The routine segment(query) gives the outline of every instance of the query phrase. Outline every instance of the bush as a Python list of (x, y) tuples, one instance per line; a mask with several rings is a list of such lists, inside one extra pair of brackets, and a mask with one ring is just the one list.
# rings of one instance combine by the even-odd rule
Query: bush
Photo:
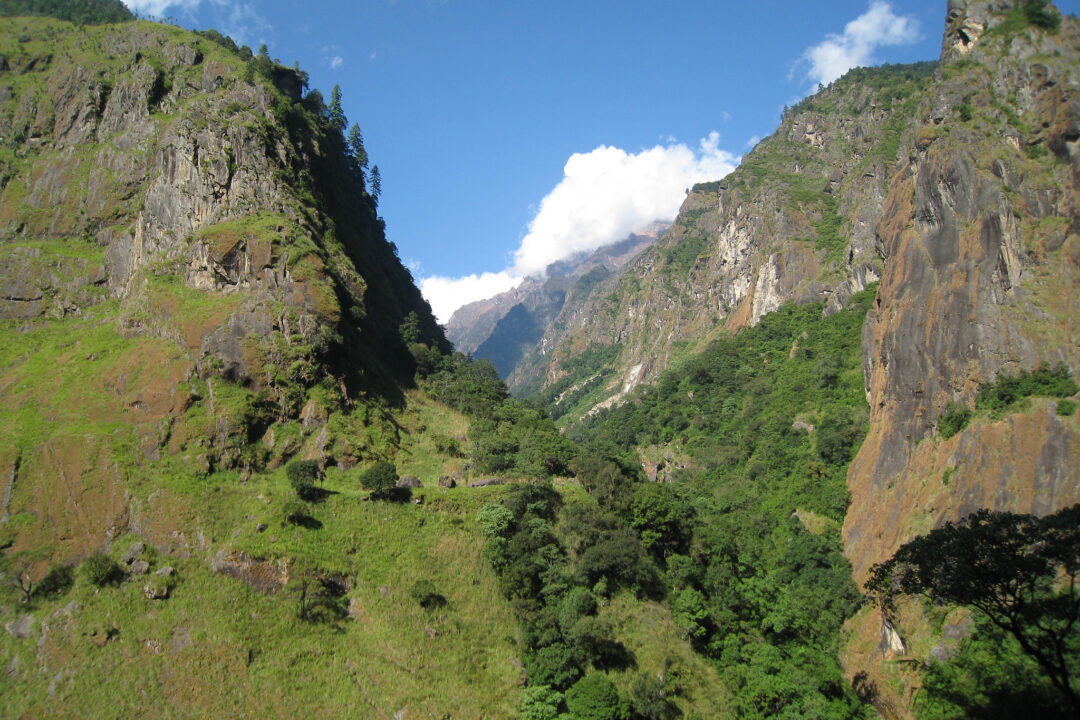
[(388, 491), (394, 487), (398, 480), (398, 473), (394, 464), (388, 461), (380, 461), (363, 472), (360, 477), (360, 483), (363, 488), (372, 491)]
[(477, 513), (476, 519), (483, 533), (489, 537), (506, 537), (514, 522), (514, 515), (510, 510), (501, 505), (492, 504), (484, 507)]
[(559, 720), (559, 708), (563, 700), (562, 694), (546, 685), (525, 688), (520, 714), (521, 720)]
[(939, 419), (938, 424), (938, 429), (940, 434), (943, 439), (948, 439), (955, 435), (965, 428), (969, 421), (972, 415), (971, 411), (965, 404), (954, 402), (949, 402)]
[(621, 720), (627, 716), (617, 690), (611, 681), (603, 673), (593, 672), (581, 678), (565, 693), (566, 706), (575, 720)]
[(1029, 22), (1033, 25), (1053, 33), (1059, 29), (1061, 22), (1061, 16), (1051, 8), (1048, 8), (1048, 0), (1028, 0), (1023, 7), (1024, 14)]
[(415, 602), (425, 609), (433, 609), (447, 605), (447, 599), (437, 591), (433, 583), (430, 580), (422, 579), (415, 582), (410, 589), (410, 595)]
[(1056, 413), (1060, 416), (1066, 417), (1074, 415), (1077, 409), (1077, 403), (1074, 401), (1066, 399), (1060, 399), (1056, 405)]
[(113, 560), (103, 553), (95, 552), (83, 561), (80, 567), (81, 574), (92, 584), (99, 587), (115, 582), (121, 577), (122, 573), (119, 567)]
[(1034, 396), (1065, 398), (1079, 392), (1080, 388), (1073, 379), (1071, 371), (1063, 364), (1052, 367), (1045, 363), (1031, 371), (1022, 370), (1016, 375), (1000, 374), (991, 382), (982, 385), (976, 397), (976, 408), (997, 413), (1008, 411), (1015, 404), (1023, 398)]
[(315, 499), (318, 493), (314, 485), (319, 476), (318, 464), (314, 461), (308, 460), (297, 460), (289, 463), (286, 467), (286, 474), (295, 493), (300, 500), (309, 501)]

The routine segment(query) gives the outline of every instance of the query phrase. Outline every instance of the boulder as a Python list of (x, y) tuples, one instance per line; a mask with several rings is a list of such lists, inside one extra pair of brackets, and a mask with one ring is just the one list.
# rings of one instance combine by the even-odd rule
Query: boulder
[(424, 487), (422, 483), (418, 478), (412, 476), (403, 476), (398, 479), (395, 487), (402, 488), (416, 489)]
[(132, 563), (130, 569), (132, 574), (139, 575), (148, 574), (150, 566), (148, 562), (144, 560), (137, 560)]
[(143, 542), (135, 542), (129, 547), (120, 560), (121, 564), (130, 565), (143, 553), (145, 546)]
[(34, 621), (34, 617), (29, 614), (23, 614), (13, 621), (5, 624), (5, 628), (9, 634), (16, 638), (26, 639), (32, 636)]
[(468, 487), (484, 487), (505, 484), (505, 479), (494, 477), (496, 478), (488, 478), (469, 483)]
[(439, 487), (446, 488), (455, 488), (457, 484), (456, 480), (452, 477), (448, 476), (441, 476), (438, 481)]

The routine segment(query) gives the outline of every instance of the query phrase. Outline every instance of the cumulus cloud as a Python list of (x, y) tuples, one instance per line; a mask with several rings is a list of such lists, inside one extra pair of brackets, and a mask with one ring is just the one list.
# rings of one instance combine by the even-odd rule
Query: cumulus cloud
[(588, 153), (576, 153), (565, 163), (563, 179), (542, 201), (514, 257), (510, 274), (519, 277), (542, 274), (548, 264), (582, 251), (589, 251), (621, 240), (631, 232), (655, 220), (672, 220), (676, 215), (687, 188), (696, 182), (719, 179), (735, 168), (739, 158), (718, 147), (719, 135), (714, 132), (699, 142), (697, 153), (685, 144), (669, 144), (631, 153), (616, 147), (601, 146)]
[(329, 64), (332, 69), (338, 69), (344, 62), (344, 58), (339, 55), (336, 55), (329, 59)]
[(810, 48), (804, 53), (802, 60), (810, 64), (805, 76), (814, 83), (829, 84), (853, 67), (870, 65), (875, 61), (874, 52), (878, 47), (909, 44), (919, 41), (920, 35), (917, 20), (910, 16), (900, 16), (894, 13), (890, 3), (880, 0), (873, 0), (866, 12), (847, 24), (842, 34), (830, 34), (819, 44)]
[(459, 278), (431, 277), (421, 281), (421, 289), (441, 322), (445, 322), (457, 308), (469, 302), (486, 298), (515, 286), (525, 277), (542, 275), (549, 264), (581, 252), (590, 251), (616, 242), (653, 221), (674, 219), (689, 187), (697, 182), (720, 179), (735, 168), (739, 157), (719, 148), (719, 134), (714, 132), (699, 142), (697, 149), (674, 142), (632, 153), (616, 147), (601, 146), (587, 153), (575, 153), (565, 164), (563, 178), (541, 202), (508, 268), (503, 271)]
[(163, 16), (166, 10), (170, 8), (184, 10), (191, 10), (200, 5), (203, 0), (124, 0), (125, 4), (133, 11), (154, 16)]
[(497, 273), (486, 272), (457, 278), (434, 276), (423, 278), (419, 284), (422, 294), (429, 303), (436, 318), (441, 323), (446, 323), (457, 309), (467, 304), (492, 297), (515, 287), (521, 282), (522, 278), (512, 276), (504, 270)]
[(272, 30), (271, 26), (257, 11), (253, 3), (242, 0), (122, 0), (131, 10), (144, 15), (161, 18), (176, 13), (189, 20), (194, 21), (195, 11), (205, 4), (212, 9), (210, 20), (212, 25), (242, 44), (253, 42), (254, 37), (263, 37)]

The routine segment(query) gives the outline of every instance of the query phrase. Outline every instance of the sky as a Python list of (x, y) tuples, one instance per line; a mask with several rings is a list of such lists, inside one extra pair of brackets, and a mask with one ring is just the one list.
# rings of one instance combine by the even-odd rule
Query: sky
[[(388, 233), (442, 323), (460, 305), (501, 292), (567, 255), (617, 241), (654, 220), (673, 219), (688, 186), (725, 175), (756, 142), (774, 131), (784, 108), (854, 66), (938, 59), (946, 0), (834, 0), (822, 3), (758, 0), (752, 3), (707, 0), (317, 0), (124, 0), (134, 11), (194, 29), (215, 28), (254, 48), (266, 42), (272, 57), (290, 66), (297, 60), (325, 96), (340, 84), (346, 116), (361, 127), (371, 162), (379, 166), (383, 184), (379, 208)], [(1076, 14), (1080, 0), (1059, 0), (1058, 8)]]

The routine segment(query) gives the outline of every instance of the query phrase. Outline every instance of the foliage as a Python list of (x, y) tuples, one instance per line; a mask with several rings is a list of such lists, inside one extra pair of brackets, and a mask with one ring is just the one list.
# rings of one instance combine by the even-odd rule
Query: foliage
[(1022, 370), (1016, 375), (1001, 373), (991, 382), (982, 385), (976, 396), (976, 409), (989, 411), (995, 415), (1010, 411), (1024, 397), (1038, 396), (1064, 398), (1077, 393), (1080, 389), (1067, 366), (1062, 364), (1052, 367), (1044, 363), (1032, 371)]
[(938, 429), (940, 434), (943, 439), (947, 439), (955, 435), (965, 428), (972, 416), (972, 412), (968, 406), (962, 403), (953, 402), (949, 402), (946, 406), (938, 421)]
[(520, 720), (559, 720), (559, 710), (563, 702), (563, 694), (545, 685), (539, 685), (526, 688), (523, 697), (520, 712)]
[(1056, 404), (1056, 414), (1065, 417), (1073, 416), (1077, 409), (1077, 402), (1069, 399), (1060, 399)]
[(580, 679), (565, 693), (566, 704), (571, 716), (575, 720), (621, 720), (626, 717), (624, 704), (616, 688), (604, 673), (591, 672)]
[(1074, 716), (1032, 658), (1025, 654), (1011, 635), (980, 617), (973, 633), (961, 642), (955, 655), (945, 662), (930, 662), (922, 672), (922, 689), (916, 697), (914, 708), (920, 720), (1001, 720), (1018, 717), (1036, 717), (1051, 720)]
[(635, 678), (631, 686), (629, 697), (631, 711), (635, 720), (674, 720), (681, 714), (676, 706), (667, 697), (668, 693), (663, 681), (647, 674), (640, 673)]
[(286, 467), (286, 474), (293, 490), (299, 499), (305, 501), (310, 501), (318, 498), (319, 493), (314, 484), (319, 474), (318, 464), (314, 461), (308, 460), (296, 460), (289, 463)]
[(1023, 12), (1028, 22), (1032, 25), (1048, 31), (1052, 33), (1057, 32), (1060, 27), (1061, 21), (1061, 16), (1055, 9), (1049, 6), (1048, 0), (1026, 0), (1022, 6)]
[(1080, 504), (1045, 517), (981, 510), (956, 523), (951, 522), (903, 545), (890, 559), (873, 567), (866, 589), (875, 596), (887, 617), (893, 610), (895, 598), (900, 595), (920, 595), (934, 602), (965, 605), (976, 609), (995, 626), (1012, 635), (1022, 650), (1034, 660), (1076, 713), (1080, 713), (1080, 699), (1072, 685), (1080, 650), (1080, 633), (1076, 624), (1080, 616), (1080, 597), (1074, 584), (1080, 572)]
[[(673, 615), (695, 648), (724, 666), (740, 712), (748, 716), (802, 714), (819, 717), (849, 717), (857, 713), (858, 702), (843, 679), (836, 658), (840, 627), (860, 602), (836, 533), (846, 508), (846, 469), (865, 433), (867, 418), (860, 359), (862, 321), (874, 295), (872, 289), (852, 297), (846, 310), (824, 317), (821, 305), (785, 305), (733, 338), (723, 337), (629, 398), (628, 402), (584, 420), (568, 433), (586, 446), (573, 465), (581, 484), (608, 514), (578, 519), (568, 508), (563, 514), (564, 535), (578, 544), (571, 547), (592, 581), (598, 566), (604, 568), (604, 584), (622, 578), (620, 563), (640, 574), (652, 564), (665, 587)], [(660, 447), (672, 461), (665, 484), (643, 483), (633, 467), (639, 463), (638, 449)], [(811, 532), (793, 515), (799, 509), (833, 520), (832, 530)], [(633, 559), (634, 534), (647, 553)]]
[(364, 489), (372, 491), (387, 491), (394, 488), (399, 478), (398, 472), (394, 463), (384, 460), (377, 462), (360, 475), (360, 484)]
[(135, 20), (134, 16), (120, 0), (0, 0), (0, 16), (43, 16), (52, 17), (82, 25), (125, 22)]
[(512, 529), (514, 521), (514, 514), (503, 505), (493, 504), (484, 507), (477, 513), (476, 520), (482, 531), (487, 537), (504, 537)]
[(119, 580), (122, 575), (122, 571), (114, 560), (103, 553), (95, 552), (81, 562), (79, 570), (82, 576), (93, 585), (101, 587)]

